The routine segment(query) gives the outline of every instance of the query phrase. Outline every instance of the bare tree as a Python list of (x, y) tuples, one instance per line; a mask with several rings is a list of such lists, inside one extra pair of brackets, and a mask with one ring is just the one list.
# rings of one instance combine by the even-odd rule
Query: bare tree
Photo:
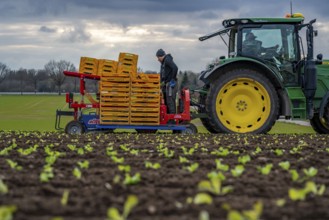
[(74, 65), (71, 62), (63, 60), (58, 61), (51, 60), (45, 65), (45, 69), (50, 78), (53, 80), (58, 89), (58, 94), (61, 95), (61, 87), (63, 84), (65, 80), (65, 76), (63, 73), (63, 71), (76, 71), (76, 69)]
[(5, 79), (9, 73), (10, 71), (10, 70), (7, 66), (7, 65), (0, 62), (0, 83), (5, 80)]

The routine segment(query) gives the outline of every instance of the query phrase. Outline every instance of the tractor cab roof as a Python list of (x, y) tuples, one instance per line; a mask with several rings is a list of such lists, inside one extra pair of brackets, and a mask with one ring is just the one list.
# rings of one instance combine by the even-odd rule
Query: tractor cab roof
[(258, 24), (279, 24), (286, 23), (295, 24), (299, 24), (303, 23), (304, 19), (304, 17), (291, 17), (287, 18), (239, 18), (227, 19), (223, 21), (223, 26), (226, 28), (232, 27), (238, 25)]

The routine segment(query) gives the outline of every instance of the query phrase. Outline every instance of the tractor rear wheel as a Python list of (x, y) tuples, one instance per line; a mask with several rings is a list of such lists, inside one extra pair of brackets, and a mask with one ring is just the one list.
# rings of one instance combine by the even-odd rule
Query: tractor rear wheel
[(310, 123), (312, 127), (314, 130), (315, 131), (320, 134), (329, 134), (329, 112), (327, 112), (326, 114), (325, 112), (324, 118), (321, 120), (318, 113), (314, 114), (313, 118), (310, 121)]
[[(200, 118), (201, 121), (203, 126), (211, 133), (221, 133), (221, 131), (217, 129), (215, 125), (211, 124), (211, 120), (210, 122), (209, 118)], [(202, 107), (199, 107), (198, 112), (201, 113), (206, 113), (208, 115), (204, 106), (205, 106), (206, 101), (208, 95), (200, 94), (199, 99), (199, 105)]]
[(65, 133), (73, 135), (82, 134), (85, 132), (83, 125), (78, 121), (72, 120), (74, 121), (69, 122), (66, 126), (65, 129)]
[(209, 120), (217, 129), (226, 133), (267, 133), (273, 126), (279, 114), (279, 99), (273, 84), (264, 76), (255, 70), (247, 69), (236, 69), (227, 72), (218, 78), (210, 87), (206, 103), (206, 109), (209, 115)]

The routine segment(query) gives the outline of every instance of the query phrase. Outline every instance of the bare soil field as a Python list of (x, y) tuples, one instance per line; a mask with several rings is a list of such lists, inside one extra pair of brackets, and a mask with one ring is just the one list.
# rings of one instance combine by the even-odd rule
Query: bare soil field
[(222, 135), (202, 134), (192, 135), (115, 133), (111, 134), (90, 134), (78, 136), (71, 136), (60, 133), (44, 132), (0, 132), (0, 215), (12, 216), (16, 220), (70, 220), (94, 220), (115, 219), (108, 211), (116, 209), (121, 216), (128, 197), (133, 194), (139, 200), (130, 210), (126, 219), (137, 220), (155, 220), (231, 219), (238, 215), (244, 219), (287, 219), (292, 220), (329, 219), (329, 175), (329, 154), (328, 135)]

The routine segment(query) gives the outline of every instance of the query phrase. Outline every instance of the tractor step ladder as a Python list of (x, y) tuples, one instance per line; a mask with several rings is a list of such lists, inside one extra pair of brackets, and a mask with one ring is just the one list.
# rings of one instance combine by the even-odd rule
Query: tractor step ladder
[(306, 99), (301, 87), (287, 87), (286, 89), (291, 102), (292, 110), (292, 119), (306, 119)]

